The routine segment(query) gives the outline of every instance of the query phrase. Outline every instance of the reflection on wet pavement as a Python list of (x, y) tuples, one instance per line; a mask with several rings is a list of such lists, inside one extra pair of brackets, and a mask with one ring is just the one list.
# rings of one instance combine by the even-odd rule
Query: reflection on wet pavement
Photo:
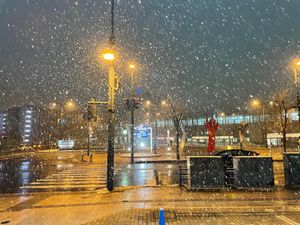
[(15, 158), (12, 160), (7, 159), (0, 161), (0, 193), (8, 193), (25, 192), (20, 187), (28, 185), (32, 182), (42, 178), (55, 171), (60, 171), (64, 169), (64, 165), (59, 163), (61, 159), (53, 157), (44, 159), (37, 158), (28, 156), (29, 157), (23, 157)]
[(116, 174), (115, 179), (115, 186), (144, 186), (167, 185), (178, 185), (178, 165), (175, 163), (140, 163), (138, 164), (130, 164), (124, 167)]

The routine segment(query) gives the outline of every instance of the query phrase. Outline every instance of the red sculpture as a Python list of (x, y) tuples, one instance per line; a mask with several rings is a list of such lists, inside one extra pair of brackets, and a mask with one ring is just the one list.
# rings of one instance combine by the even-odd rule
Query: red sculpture
[(208, 131), (208, 154), (212, 154), (214, 152), (215, 148), (215, 139), (217, 130), (219, 127), (219, 125), (217, 121), (213, 118), (212, 117), (209, 121), (208, 118), (208, 117), (206, 114), (206, 121), (205, 125)]

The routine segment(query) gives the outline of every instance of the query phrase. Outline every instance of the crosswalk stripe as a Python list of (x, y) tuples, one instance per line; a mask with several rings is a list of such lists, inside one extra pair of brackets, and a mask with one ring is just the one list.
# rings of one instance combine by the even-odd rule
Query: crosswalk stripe
[[(98, 165), (90, 164), (83, 165), (77, 165), (72, 167), (68, 167), (56, 173), (46, 176), (45, 178), (39, 179), (27, 185), (21, 187), (22, 190), (26, 190), (31, 192), (38, 191), (62, 191), (89, 190), (93, 190), (98, 188), (102, 188), (106, 187), (106, 172), (107, 172), (105, 164), (96, 164)], [(115, 174), (124, 166), (121, 164), (116, 165), (114, 170)]]

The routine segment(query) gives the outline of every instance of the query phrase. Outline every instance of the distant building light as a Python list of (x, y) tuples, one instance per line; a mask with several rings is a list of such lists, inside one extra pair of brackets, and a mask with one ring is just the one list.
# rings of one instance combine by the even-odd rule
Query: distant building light
[(23, 135), (26, 137), (27, 137), (31, 136), (28, 134)]
[(8, 115), (5, 113), (2, 115), (5, 117)]
[(29, 142), (29, 139), (24, 139), (24, 142)]
[(29, 120), (25, 120), (25, 123), (31, 123), (33, 121)]
[(26, 133), (30, 133), (32, 131), (29, 129), (25, 129), (24, 132)]
[(33, 116), (29, 115), (26, 115), (25, 118), (31, 118)]
[(32, 112), (32, 110), (26, 110), (26, 113), (31, 114)]
[(4, 116), (3, 121), (7, 120), (7, 117), (6, 119)]
[(25, 125), (26, 128), (31, 128), (31, 125)]

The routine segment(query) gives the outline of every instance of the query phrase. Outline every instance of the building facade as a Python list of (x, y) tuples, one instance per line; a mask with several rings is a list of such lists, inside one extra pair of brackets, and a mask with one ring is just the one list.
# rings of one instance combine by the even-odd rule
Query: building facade
[(14, 147), (22, 145), (30, 146), (32, 145), (39, 144), (40, 136), (41, 132), (41, 116), (43, 110), (38, 107), (30, 105), (23, 105), (25, 106), (20, 106), (9, 108), (1, 112), (0, 113), (0, 124), (1, 144), (7, 147)]

